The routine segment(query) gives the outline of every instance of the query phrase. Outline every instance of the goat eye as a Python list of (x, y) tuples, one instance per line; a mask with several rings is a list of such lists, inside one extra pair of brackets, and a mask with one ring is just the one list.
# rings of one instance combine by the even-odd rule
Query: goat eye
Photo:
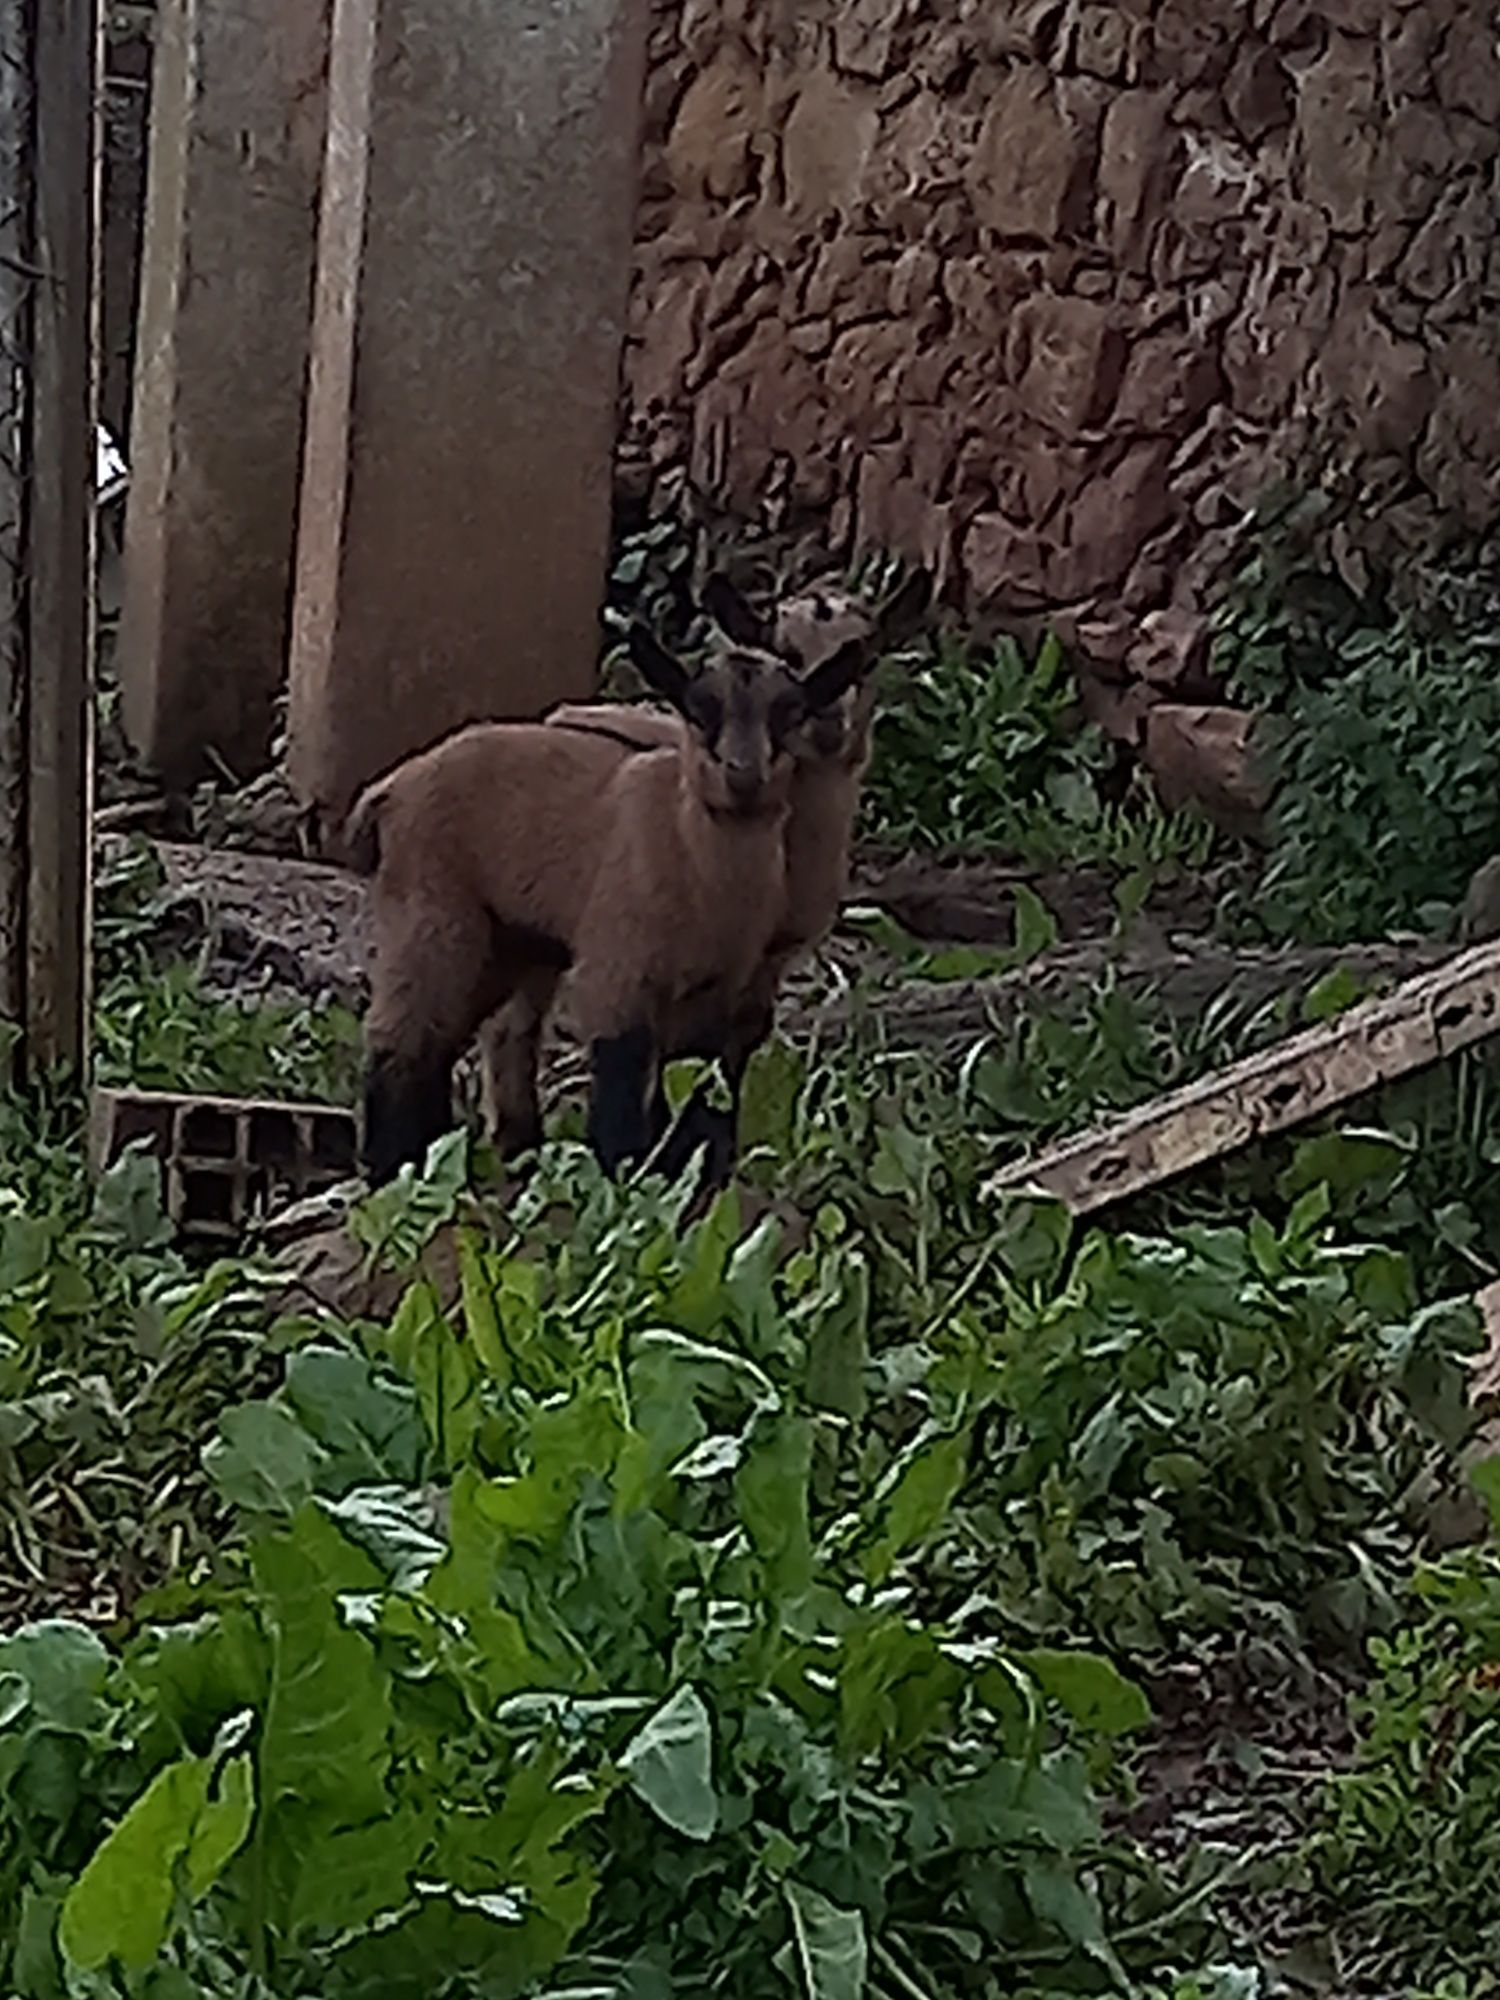
[(723, 725), (723, 705), (718, 696), (705, 690), (694, 690), (688, 698), (687, 711), (690, 719), (710, 743), (716, 739)]
[(771, 734), (774, 742), (780, 743), (802, 720), (805, 713), (805, 704), (799, 695), (783, 695), (773, 702), (769, 716)]

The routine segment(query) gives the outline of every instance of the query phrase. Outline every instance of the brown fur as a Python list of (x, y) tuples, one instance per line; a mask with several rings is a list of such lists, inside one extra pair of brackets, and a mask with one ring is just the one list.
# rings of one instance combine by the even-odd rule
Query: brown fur
[[(630, 753), (605, 735), (535, 724), (481, 724), (461, 731), (377, 781), (358, 799), (347, 826), (350, 862), (372, 874), (375, 963), (366, 1032), (373, 1102), (385, 1126), (387, 1102), (422, 1103), (421, 1115), (401, 1113), (395, 1123), (431, 1128), (453, 1059), (487, 1016), (514, 998), (517, 1012), (496, 1049), (502, 1107), (534, 1055), (535, 1034), (555, 982), (568, 968), (571, 1010), (581, 1036), (595, 1046), (640, 1033), (656, 1044), (703, 992), (728, 1012), (748, 987), (780, 919), (784, 898), (784, 830), (792, 772), (786, 737), (805, 712), (807, 696), (787, 669), (771, 657), (730, 648), (692, 682), (656, 648), (656, 669), (687, 717), (676, 748)], [(392, 1172), (392, 1148), (410, 1158), (411, 1144), (380, 1137), (371, 1171)], [(848, 674), (835, 663), (824, 685), (831, 698)]]
[[(873, 687), (862, 681), (827, 710), (810, 716), (793, 740), (794, 767), (785, 833), (785, 900), (780, 919), (731, 1016), (728, 1034), (718, 1036), (725, 1015), (700, 1004), (679, 1007), (659, 1031), (662, 1054), (699, 1053), (717, 1040), (733, 1066), (741, 1063), (770, 1029), (776, 994), (790, 964), (824, 937), (836, 918), (847, 887), (850, 851), (862, 780), (871, 755), (875, 695)], [(486, 1127), (506, 1149), (530, 1146), (541, 1137), (536, 1067), (541, 1032), (556, 983), (543, 972), (484, 1024), (480, 1036)], [(926, 607), (926, 589), (902, 591), (883, 617), (836, 587), (808, 591), (781, 604), (769, 642), (775, 651), (812, 671), (849, 645), (899, 645), (909, 638), (912, 614)], [(611, 744), (622, 761), (636, 750), (683, 749), (687, 733), (683, 719), (668, 709), (618, 704), (564, 704), (550, 713), (546, 724)], [(715, 598), (732, 628), (731, 635), (749, 643), (762, 636), (747, 623), (749, 612), (721, 589)]]

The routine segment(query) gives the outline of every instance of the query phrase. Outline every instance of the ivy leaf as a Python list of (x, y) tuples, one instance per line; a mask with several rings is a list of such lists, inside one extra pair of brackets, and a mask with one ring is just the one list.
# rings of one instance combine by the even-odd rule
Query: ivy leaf
[(709, 1713), (695, 1688), (686, 1684), (646, 1721), (627, 1746), (619, 1761), (637, 1795), (668, 1825), (691, 1840), (706, 1841), (716, 1833), (720, 1811), (712, 1777), (712, 1734)]
[(868, 1951), (863, 1918), (859, 1911), (844, 1909), (804, 1885), (789, 1881), (784, 1886), (792, 1927), (796, 1961), (809, 2000), (861, 2000), (866, 1986)]

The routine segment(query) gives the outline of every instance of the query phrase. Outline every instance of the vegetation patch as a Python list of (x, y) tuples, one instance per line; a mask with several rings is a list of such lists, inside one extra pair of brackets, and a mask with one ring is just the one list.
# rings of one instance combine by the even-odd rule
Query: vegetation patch
[(928, 660), (889, 671), (885, 684), (875, 754), (866, 786), (862, 826), (869, 838), (912, 848), (1000, 849), (1036, 863), (1105, 864), (1122, 870), (1204, 863), (1214, 847), (1214, 831), (1197, 817), (1165, 814), (1146, 785), (1136, 782), (1122, 799), (1111, 796), (1116, 751), (1099, 727), (1080, 721), (1076, 682), (1059, 643), (1049, 636), (1031, 658), (1016, 640), (1007, 638), (984, 650), (945, 635)]
[(1360, 600), (1318, 567), (1288, 528), (1270, 532), (1240, 575), (1221, 613), (1215, 663), (1236, 695), (1264, 715), (1257, 742), (1274, 789), (1270, 852), (1252, 918), (1273, 936), (1336, 941), (1450, 923), (1473, 871), (1500, 851), (1500, 660), (1490, 593), (1459, 586), (1423, 611), (1397, 611), (1376, 598)]

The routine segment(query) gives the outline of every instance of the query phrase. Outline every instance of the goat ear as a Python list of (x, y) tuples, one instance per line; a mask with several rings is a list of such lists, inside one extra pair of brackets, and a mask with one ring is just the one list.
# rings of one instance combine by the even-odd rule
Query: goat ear
[(877, 622), (879, 643), (882, 649), (893, 651), (904, 647), (916, 636), (926, 616), (932, 597), (932, 580), (925, 570), (914, 570), (880, 609)]
[(862, 677), (870, 662), (870, 652), (867, 640), (856, 638), (850, 640), (801, 680), (801, 688), (808, 712), (818, 713), (836, 702)]
[(647, 627), (634, 621), (628, 631), (628, 647), (633, 664), (648, 686), (676, 709), (683, 710), (690, 684), (690, 676), (678, 660), (661, 644)]
[(703, 592), (703, 605), (712, 619), (734, 644), (757, 650), (770, 650), (770, 636), (768, 626), (724, 575), (716, 572), (708, 579)]

